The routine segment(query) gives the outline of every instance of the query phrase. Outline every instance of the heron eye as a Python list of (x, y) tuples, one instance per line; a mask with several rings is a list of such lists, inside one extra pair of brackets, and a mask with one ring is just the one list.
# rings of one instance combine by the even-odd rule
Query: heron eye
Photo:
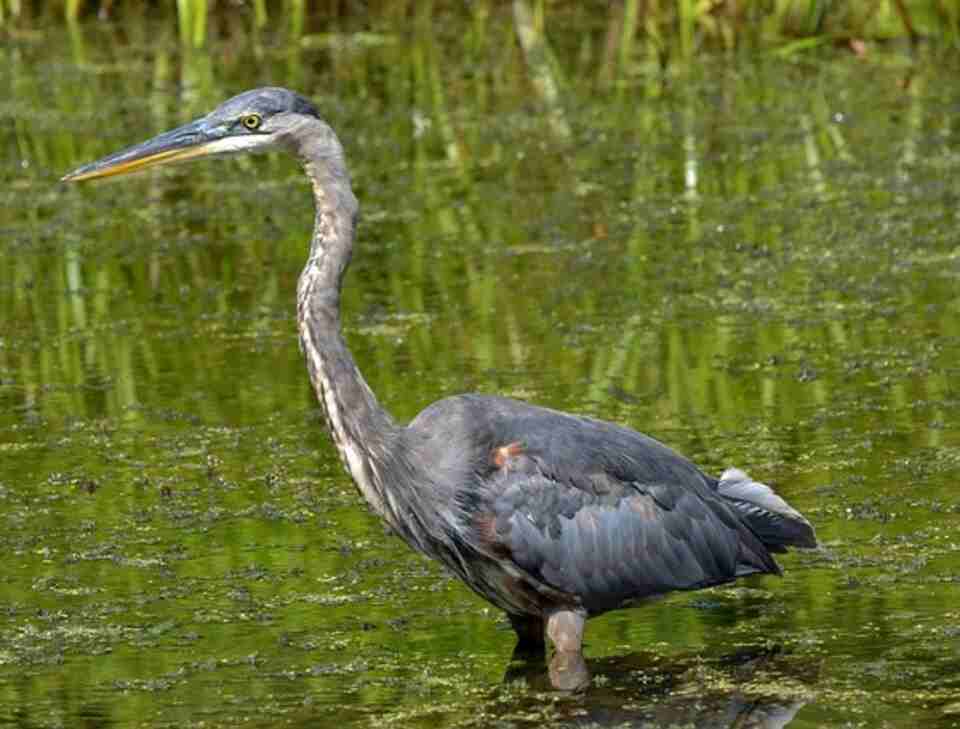
[(262, 119), (260, 115), (255, 113), (248, 114), (241, 117), (241, 124), (248, 130), (253, 131), (259, 128), (262, 123)]

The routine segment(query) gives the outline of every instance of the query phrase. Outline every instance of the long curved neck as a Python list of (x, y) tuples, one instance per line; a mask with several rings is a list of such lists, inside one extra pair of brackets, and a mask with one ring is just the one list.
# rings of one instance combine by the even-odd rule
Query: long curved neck
[(299, 136), (296, 147), (313, 186), (316, 216), (309, 257), (299, 279), (297, 305), (300, 340), (311, 380), (342, 461), (364, 497), (374, 510), (393, 526), (397, 520), (397, 508), (382, 479), (399, 428), (379, 403), (357, 368), (340, 331), (340, 293), (343, 276), (351, 257), (358, 204), (352, 191), (341, 148), (329, 128), (318, 122), (317, 128)]

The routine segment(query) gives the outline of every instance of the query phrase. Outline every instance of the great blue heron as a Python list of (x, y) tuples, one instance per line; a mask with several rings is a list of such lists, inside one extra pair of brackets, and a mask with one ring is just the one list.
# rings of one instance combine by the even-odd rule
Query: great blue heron
[(72, 171), (63, 180), (79, 181), (127, 173), (147, 167), (211, 155), (285, 149), (298, 156), (312, 184), (316, 214), (308, 260), (297, 285), (298, 331), (309, 374), (343, 464), (368, 504), (409, 546), (441, 562), (478, 594), (506, 612), (521, 645), (543, 650), (546, 635), (555, 647), (549, 673), (557, 688), (584, 686), (589, 675), (581, 652), (585, 619), (673, 591), (704, 588), (755, 573), (782, 573), (770, 553), (817, 545), (811, 524), (768, 487), (731, 468), (718, 479), (705, 475), (693, 463), (651, 437), (617, 425), (496, 396), (469, 394), (448, 397), (425, 408), (409, 425), (400, 425), (382, 408), (361, 375), (340, 332), (340, 290), (351, 255), (358, 210), (340, 141), (309, 100), (283, 88), (260, 88), (233, 97), (202, 118)]

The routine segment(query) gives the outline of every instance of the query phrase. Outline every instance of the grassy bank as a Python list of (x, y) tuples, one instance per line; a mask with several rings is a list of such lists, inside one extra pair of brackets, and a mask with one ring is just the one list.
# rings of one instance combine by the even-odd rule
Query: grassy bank
[(818, 0), (634, 0), (577, 2), (538, 0), (455, 2), (439, 0), (421, 4), (408, 0), (374, 0), (368, 3), (296, 0), (268, 3), (264, 0), (248, 0), (242, 3), (211, 0), (157, 0), (147, 3), (131, 0), (55, 0), (49, 3), (27, 0), (0, 0), (0, 27), (12, 32), (40, 29), (54, 23), (108, 22), (126, 26), (149, 19), (162, 19), (177, 26), (183, 44), (201, 48), (215, 37), (241, 38), (249, 34), (285, 30), (289, 40), (308, 44), (337, 27), (394, 29), (422, 13), (425, 5), (436, 23), (465, 21), (482, 27), (491, 16), (516, 14), (518, 6), (528, 8), (540, 24), (575, 23), (587, 30), (600, 30), (608, 53), (621, 55), (643, 47), (674, 56), (688, 57), (699, 52), (761, 47), (787, 52), (827, 43), (847, 44), (854, 52), (863, 52), (863, 43), (902, 39), (914, 42), (927, 39), (960, 46), (960, 4), (953, 0), (848, 0), (839, 4)]

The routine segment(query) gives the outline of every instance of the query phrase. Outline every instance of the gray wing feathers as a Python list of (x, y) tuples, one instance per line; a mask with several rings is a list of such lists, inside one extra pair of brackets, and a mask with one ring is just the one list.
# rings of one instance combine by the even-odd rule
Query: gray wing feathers
[(498, 539), (513, 560), (525, 573), (561, 592), (576, 596), (590, 613), (600, 613), (625, 603), (677, 590), (689, 590), (729, 581), (740, 575), (758, 572), (778, 572), (777, 566), (749, 530), (736, 522), (736, 515), (724, 513), (725, 504), (709, 505), (693, 492), (673, 497), (673, 508), (665, 508), (639, 485), (619, 499), (592, 495), (540, 475), (527, 475), (506, 486), (494, 503)]
[(717, 486), (718, 493), (730, 501), (752, 530), (768, 548), (777, 551), (784, 551), (787, 546), (812, 548), (817, 546), (816, 536), (811, 524), (768, 486), (753, 480), (739, 469), (731, 468), (724, 471)]
[(752, 481), (739, 471), (727, 471), (720, 482), (703, 474), (695, 465), (658, 441), (620, 426), (540, 408), (505, 398), (465, 395), (442, 400), (423, 411), (408, 428), (408, 439), (420, 462), (430, 463), (438, 500), (446, 503), (459, 522), (449, 526), (451, 540), (489, 559), (491, 573), (499, 569), (510, 573), (482, 585), (470, 583), (470, 570), (463, 569), (464, 580), (508, 611), (519, 583), (553, 599), (562, 594), (595, 614), (650, 595), (723, 583), (749, 573), (781, 573), (770, 552), (783, 550), (785, 545), (805, 546), (816, 543), (809, 523), (766, 486)]

